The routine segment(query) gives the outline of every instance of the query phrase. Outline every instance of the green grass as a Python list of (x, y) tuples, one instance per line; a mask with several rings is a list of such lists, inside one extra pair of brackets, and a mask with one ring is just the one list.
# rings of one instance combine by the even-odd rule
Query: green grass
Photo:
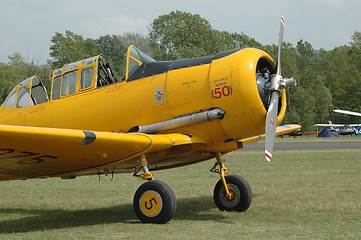
[(178, 202), (177, 211), (173, 219), (166, 225), (140, 224), (133, 212), (132, 201), (134, 193), (142, 181), (126, 174), (104, 177), (81, 177), (74, 180), (66, 180), (54, 179), (0, 182), (1, 195), (0, 200), (0, 239), (159, 239), (219, 239), (223, 238), (238, 239), (361, 239), (361, 150), (334, 150), (332, 151), (279, 151), (274, 153), (273, 161), (269, 164), (264, 160), (262, 152), (236, 152), (226, 155), (227, 165), (233, 174), (238, 174), (246, 178), (252, 186), (254, 196), (250, 209), (244, 213), (221, 212), (214, 206), (212, 194), (214, 185), (218, 180), (218, 176), (208, 172), (213, 165), (212, 161), (177, 169), (156, 172), (156, 179), (164, 181), (172, 187), (176, 194)]

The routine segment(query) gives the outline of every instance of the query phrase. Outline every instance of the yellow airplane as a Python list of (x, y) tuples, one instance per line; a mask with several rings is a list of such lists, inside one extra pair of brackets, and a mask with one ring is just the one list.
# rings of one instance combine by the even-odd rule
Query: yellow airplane
[(299, 125), (279, 126), (286, 112), (286, 97), (285, 88), (295, 84), (295, 80), (282, 78), (280, 70), (280, 52), (283, 36), (283, 20), (282, 18), (279, 45), (278, 66), (267, 53), (253, 48), (220, 52), (214, 56), (173, 61), (156, 61), (133, 46), (128, 48), (125, 80), (117, 81), (106, 58), (101, 55), (68, 64), (53, 72), (50, 99), (39, 77), (33, 76), (20, 83), (14, 88), (0, 108), (0, 180), (7, 180), (58, 177), (65, 179), (72, 179), (78, 176), (100, 174), (131, 173), (135, 176), (147, 180), (136, 192), (134, 198), (134, 210), (140, 221), (148, 223), (166, 223), (172, 218), (176, 209), (176, 200), (172, 189), (163, 182), (155, 180), (152, 171), (178, 167), (196, 163), (215, 158), (217, 160), (211, 170), (221, 176), (214, 190), (214, 202), (220, 210), (243, 212), (249, 208), (252, 198), (251, 188), (244, 179), (236, 175), (225, 175), (228, 171), (222, 155), (264, 138), (266, 132), (266, 160), (271, 159), (275, 134), (281, 134), (299, 129)]

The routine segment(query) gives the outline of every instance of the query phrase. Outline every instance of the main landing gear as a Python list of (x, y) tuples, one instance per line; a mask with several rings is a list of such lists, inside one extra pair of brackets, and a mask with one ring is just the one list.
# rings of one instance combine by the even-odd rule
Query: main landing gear
[[(133, 203), (134, 210), (138, 218), (144, 223), (150, 223), (163, 224), (168, 222), (173, 216), (176, 210), (176, 198), (172, 189), (166, 184), (160, 181), (154, 180), (153, 175), (148, 169), (148, 164), (145, 155), (142, 155), (135, 170), (134, 175), (148, 181), (142, 184), (135, 193)], [(214, 195), (213, 195), (216, 206), (222, 211), (231, 211), (242, 212), (247, 210), (251, 204), (252, 196), (252, 192), (250, 186), (246, 180), (236, 175), (225, 176), (229, 170), (224, 165), (225, 160), (221, 158), (221, 154), (218, 152), (216, 157), (217, 161), (211, 171), (219, 174), (221, 179), (217, 183), (214, 189)], [(143, 175), (137, 175), (141, 170), (143, 171)]]
[[(218, 152), (216, 157), (217, 161), (214, 166), (211, 170), (211, 172), (219, 173), (221, 179), (217, 183), (214, 189), (213, 197), (215, 203), (219, 210), (224, 211), (231, 211), (242, 212), (246, 211), (249, 207), (251, 203), (252, 199), (252, 191), (250, 186), (246, 180), (241, 177), (237, 175), (233, 175), (225, 176), (229, 169), (225, 167), (224, 160)], [(218, 165), (220, 169), (216, 169)]]
[[(134, 172), (134, 176), (139, 177), (145, 180), (149, 180), (141, 185), (136, 192), (134, 196), (133, 203), (133, 207), (136, 214), (139, 219), (144, 223), (152, 223), (163, 224), (168, 222), (173, 216), (175, 212), (176, 208), (176, 199), (175, 195), (173, 191), (168, 185), (163, 182), (155, 180), (153, 179), (154, 174), (150, 173), (147, 166), (148, 164), (145, 155), (142, 155)], [(139, 171), (143, 169), (143, 175), (138, 175)]]

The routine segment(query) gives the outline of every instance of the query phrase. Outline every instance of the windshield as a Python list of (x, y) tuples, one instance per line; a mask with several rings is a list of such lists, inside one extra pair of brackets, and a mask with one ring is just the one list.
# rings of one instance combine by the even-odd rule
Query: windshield
[(155, 62), (157, 61), (140, 50), (135, 47), (136, 46), (131, 45), (128, 49), (127, 53), (126, 66), (126, 79), (128, 79), (141, 65), (153, 62)]

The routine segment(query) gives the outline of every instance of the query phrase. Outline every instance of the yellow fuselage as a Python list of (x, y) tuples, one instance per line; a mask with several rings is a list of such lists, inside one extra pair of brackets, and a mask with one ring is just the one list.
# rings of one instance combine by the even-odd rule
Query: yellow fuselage
[[(264, 58), (274, 70), (276, 65), (269, 55), (259, 49), (244, 49), (214, 60), (210, 63), (170, 70), (162, 73), (131, 81), (126, 81), (115, 83), (102, 87), (32, 106), (21, 108), (8, 108), (1, 105), (0, 112), (0, 124), (73, 129), (100, 131), (118, 131), (127, 132), (131, 127), (139, 125), (146, 125), (165, 121), (203, 110), (219, 108), (225, 111), (224, 118), (180, 128), (172, 131), (190, 135), (194, 135), (206, 142), (210, 149), (217, 149), (222, 147), (225, 142), (259, 135), (264, 133), (266, 110), (262, 102), (257, 88), (255, 75), (258, 61)], [(282, 94), (282, 106), (278, 118), (278, 124), (283, 120), (286, 105), (285, 90)]]

